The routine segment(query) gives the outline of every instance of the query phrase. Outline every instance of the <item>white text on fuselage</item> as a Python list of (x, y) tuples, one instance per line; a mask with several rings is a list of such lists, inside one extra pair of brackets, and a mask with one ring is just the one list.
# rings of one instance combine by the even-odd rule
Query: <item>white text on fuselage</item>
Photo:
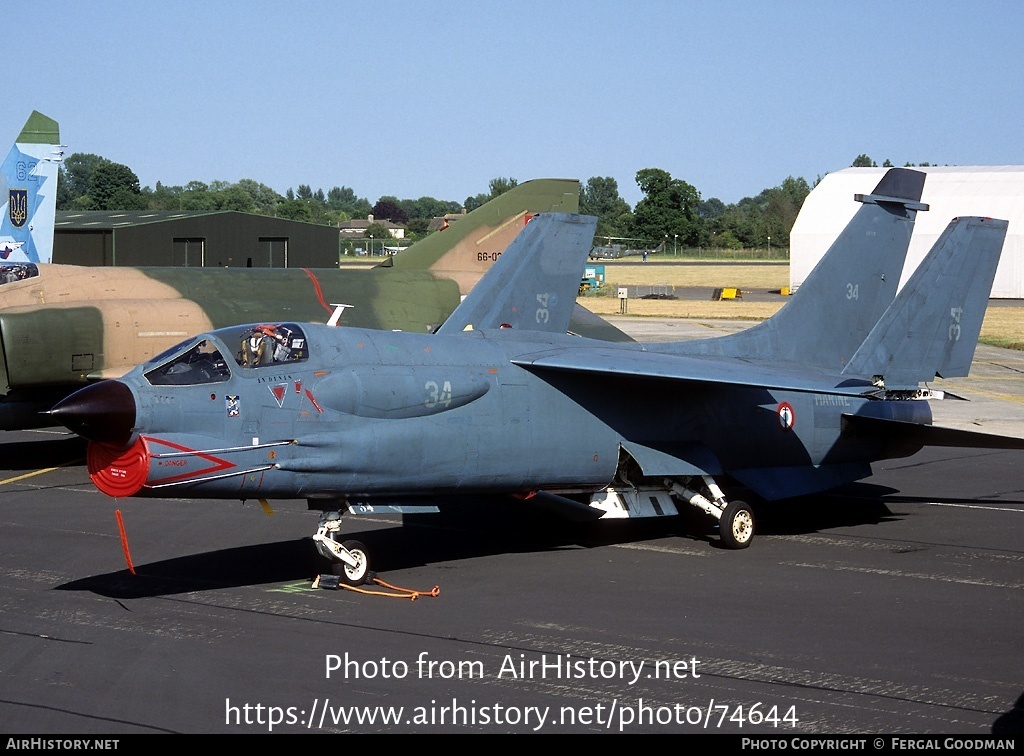
[(814, 398), (815, 406), (827, 406), (848, 407), (852, 405), (848, 397), (830, 395), (816, 395)]

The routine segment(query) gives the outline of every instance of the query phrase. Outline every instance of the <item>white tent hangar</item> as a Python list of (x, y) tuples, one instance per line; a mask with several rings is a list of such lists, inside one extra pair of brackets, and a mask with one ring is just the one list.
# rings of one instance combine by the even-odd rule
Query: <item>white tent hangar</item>
[[(992, 290), (992, 298), (1024, 299), (1024, 166), (949, 166), (913, 168), (927, 174), (921, 201), (931, 206), (928, 211), (918, 212), (901, 282), (902, 286), (953, 218), (963, 216), (978, 216), (1002, 219), (1009, 221), (1007, 234)], [(887, 168), (847, 168), (826, 175), (807, 197), (792, 229), (790, 240), (790, 289), (797, 289), (861, 205), (853, 199), (854, 194), (870, 194)]]

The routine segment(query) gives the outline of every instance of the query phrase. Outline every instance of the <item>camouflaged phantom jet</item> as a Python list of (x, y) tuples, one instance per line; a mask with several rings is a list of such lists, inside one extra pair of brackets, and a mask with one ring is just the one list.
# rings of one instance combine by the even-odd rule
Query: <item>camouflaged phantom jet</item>
[[(522, 183), (377, 267), (365, 269), (133, 268), (35, 264), (0, 267), (0, 430), (36, 427), (51, 423), (43, 411), (87, 383), (119, 376), (190, 335), (239, 323), (286, 320), (325, 323), (335, 316), (345, 325), (425, 333), (439, 326), (536, 212), (576, 212), (580, 182), (567, 179), (541, 179)], [(614, 340), (626, 339), (624, 334), (579, 308), (571, 326), (578, 332)], [(52, 246), (53, 212), (51, 193), (48, 218), (49, 242)]]
[(302, 498), (322, 514), (314, 542), (340, 579), (356, 584), (366, 579), (370, 558), (364, 545), (341, 537), (341, 513), (386, 508), (401, 511), (504, 499), (576, 519), (674, 516), (688, 503), (718, 520), (722, 543), (735, 549), (749, 546), (754, 532), (753, 509), (723, 493), (738, 483), (764, 501), (822, 490), (868, 476), (872, 461), (910, 455), (927, 444), (1024, 447), (1024, 441), (932, 427), (926, 380), (967, 374), (1008, 224), (998, 219), (962, 218), (954, 220), (899, 295), (895, 294), (923, 184), (923, 174), (896, 168), (867, 196), (850, 224), (780, 314), (746, 332), (709, 341), (661, 343), (609, 343), (566, 334), (596, 219), (562, 213), (536, 216), (435, 335), (280, 322), (226, 328), (190, 339), (119, 379), (89, 386), (54, 407), (53, 416), (88, 439), (89, 472), (98, 489), (112, 496), (245, 499)]

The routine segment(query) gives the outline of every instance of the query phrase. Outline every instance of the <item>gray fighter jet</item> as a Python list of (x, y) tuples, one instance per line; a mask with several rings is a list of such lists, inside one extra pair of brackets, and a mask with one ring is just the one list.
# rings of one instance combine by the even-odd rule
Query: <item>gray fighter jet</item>
[(738, 484), (765, 501), (818, 491), (868, 476), (873, 461), (912, 454), (926, 444), (1024, 447), (1023, 441), (935, 428), (922, 381), (967, 374), (1008, 224), (1004, 220), (956, 218), (899, 295), (895, 294), (923, 184), (920, 173), (897, 168), (884, 177), (846, 229), (794, 297), (777, 316), (741, 334), (705, 341), (660, 344), (606, 343), (565, 333), (596, 224), (593, 218), (555, 213), (535, 217), (435, 335), (276, 322), (221, 329), (188, 340), (114, 381), (101, 382), (77, 392), (51, 410), (58, 421), (89, 439), (89, 473), (99, 489), (112, 496), (245, 499), (304, 498), (322, 514), (314, 542), (335, 573), (350, 584), (365, 581), (370, 563), (366, 548), (340, 535), (341, 513), (383, 507), (405, 511), (506, 497), (575, 519), (671, 516), (687, 503), (718, 519), (722, 543), (733, 548), (747, 547), (755, 531), (752, 507), (723, 493)]

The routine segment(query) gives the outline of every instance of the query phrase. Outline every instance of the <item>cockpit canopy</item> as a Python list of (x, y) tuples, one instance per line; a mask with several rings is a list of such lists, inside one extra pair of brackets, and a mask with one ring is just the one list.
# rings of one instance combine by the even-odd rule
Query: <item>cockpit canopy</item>
[[(33, 263), (5, 263), (0, 266), (0, 285), (21, 281), (40, 276), (37, 265)], [(0, 254), (2, 254), (4, 244), (0, 242)]]
[(258, 369), (305, 361), (308, 357), (308, 345), (302, 329), (294, 323), (279, 324), (258, 324), (222, 329), (216, 332), (216, 338), (210, 336), (184, 342), (153, 359), (150, 364), (158, 365), (144, 372), (147, 381), (153, 385), (194, 385), (223, 382), (231, 378), (231, 368), (224, 354), (230, 354), (235, 366), (245, 369)]

